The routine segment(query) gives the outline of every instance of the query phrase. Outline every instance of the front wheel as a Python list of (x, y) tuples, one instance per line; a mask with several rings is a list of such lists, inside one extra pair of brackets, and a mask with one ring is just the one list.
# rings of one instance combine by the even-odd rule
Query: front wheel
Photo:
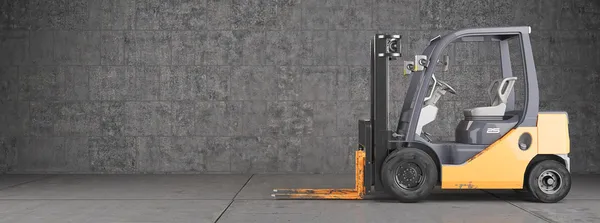
[(386, 191), (394, 196), (399, 200), (403, 202), (416, 202), (428, 196), (435, 186), (437, 182), (438, 172), (437, 167), (432, 157), (422, 150), (413, 148), (402, 148), (388, 155), (382, 166), (381, 175), (383, 184)]
[(570, 190), (571, 186), (571, 177), (569, 172), (563, 164), (553, 160), (546, 160), (536, 164), (531, 170), (528, 178), (529, 191), (538, 201), (546, 203), (554, 203), (559, 201), (566, 197)]

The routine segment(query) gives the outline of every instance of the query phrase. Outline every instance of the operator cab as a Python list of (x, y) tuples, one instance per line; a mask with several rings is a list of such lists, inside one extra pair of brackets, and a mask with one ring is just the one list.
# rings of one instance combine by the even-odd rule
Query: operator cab
[[(395, 135), (402, 137), (411, 137), (435, 151), (439, 155), (441, 164), (461, 164), (473, 157), (494, 142), (498, 140), (516, 126), (524, 118), (525, 110), (515, 110), (515, 87), (519, 81), (528, 82), (527, 78), (520, 78), (513, 75), (509, 45), (509, 40), (513, 39), (520, 40), (519, 33), (495, 35), (491, 33), (459, 37), (453, 36), (437, 37), (431, 40), (423, 55), (416, 55), (414, 61), (404, 61), (405, 73), (412, 74), (407, 97), (399, 121), (397, 133), (407, 133), (407, 135), (399, 134)], [(462, 108), (462, 118), (455, 127), (454, 141), (433, 141), (430, 133), (424, 132), (422, 128), (436, 120), (438, 112), (437, 102), (447, 93), (461, 95), (451, 85), (437, 78), (434, 72), (436, 65), (442, 64), (444, 71), (448, 71), (449, 58), (445, 55), (441, 61), (437, 59), (448, 44), (457, 42), (489, 42), (499, 49), (500, 53), (501, 78), (496, 78), (489, 84), (487, 89), (472, 89), (476, 91), (481, 91), (481, 95), (487, 95), (487, 102), (478, 104), (474, 107)], [(418, 117), (414, 132), (414, 136), (410, 136), (411, 120), (407, 119), (412, 115)], [(414, 100), (423, 97), (421, 106), (415, 106), (411, 99)], [(428, 77), (427, 73), (430, 73), (429, 80), (424, 80)], [(413, 111), (419, 109), (419, 114)], [(449, 73), (449, 75), (462, 75)]]

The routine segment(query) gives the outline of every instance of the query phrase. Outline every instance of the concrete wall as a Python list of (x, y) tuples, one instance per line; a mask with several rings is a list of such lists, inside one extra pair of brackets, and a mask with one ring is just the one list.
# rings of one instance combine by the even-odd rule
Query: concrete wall
[[(600, 172), (599, 128), (600, 4), (594, 0), (477, 1), (465, 0), (448, 1), (418, 0), (377, 1), (373, 0), (278, 0), (266, 1), (208, 0), (147, 1), (119, 0), (21, 1), (5, 0), (1, 3), (0, 26), (0, 171), (14, 173), (55, 172), (131, 173), (192, 172), (352, 172), (352, 154), (357, 142), (357, 120), (369, 115), (369, 39), (375, 32), (390, 32), (403, 35), (404, 55), (411, 56), (421, 51), (430, 38), (450, 30), (467, 27), (529, 25), (533, 30), (533, 44), (541, 88), (542, 110), (568, 110), (570, 117), (573, 169), (577, 173)], [(486, 87), (498, 72), (498, 63), (484, 54), (495, 48), (476, 44), (458, 44), (449, 49), (453, 69), (438, 76), (457, 88), (459, 95), (442, 98), (439, 125), (426, 129), (439, 138), (451, 138), (462, 109), (485, 103), (485, 97), (470, 86)], [(398, 106), (407, 87), (406, 78), (396, 74), (392, 81), (393, 106)]]

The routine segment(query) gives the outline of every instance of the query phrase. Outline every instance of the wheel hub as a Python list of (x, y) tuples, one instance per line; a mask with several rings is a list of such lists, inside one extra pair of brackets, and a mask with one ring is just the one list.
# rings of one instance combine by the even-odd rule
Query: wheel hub
[(410, 190), (417, 189), (423, 182), (423, 178), (424, 178), (422, 169), (416, 164), (411, 162), (404, 162), (406, 163), (401, 163), (395, 171), (395, 178), (396, 184), (398, 184), (401, 188)]
[(556, 171), (552, 170), (546, 170), (542, 172), (538, 178), (538, 186), (541, 191), (547, 194), (553, 194), (557, 192), (562, 186), (562, 179), (560, 175)]

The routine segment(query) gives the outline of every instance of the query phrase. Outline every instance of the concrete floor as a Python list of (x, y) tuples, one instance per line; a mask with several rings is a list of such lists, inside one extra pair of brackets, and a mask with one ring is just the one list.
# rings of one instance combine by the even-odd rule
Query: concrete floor
[(293, 187), (353, 187), (353, 175), (1, 175), (0, 180), (0, 223), (41, 222), (49, 223), (60, 222), (87, 222), (91, 223), (110, 222), (283, 222), (439, 222), (447, 223), (462, 222), (508, 223), (541, 222), (600, 222), (600, 176), (575, 176), (572, 191), (562, 203), (552, 204), (531, 203), (516, 197), (512, 191), (469, 191), (459, 192), (437, 191), (428, 201), (412, 204), (404, 204), (387, 199), (352, 201), (273, 200), (270, 196), (272, 188)]

